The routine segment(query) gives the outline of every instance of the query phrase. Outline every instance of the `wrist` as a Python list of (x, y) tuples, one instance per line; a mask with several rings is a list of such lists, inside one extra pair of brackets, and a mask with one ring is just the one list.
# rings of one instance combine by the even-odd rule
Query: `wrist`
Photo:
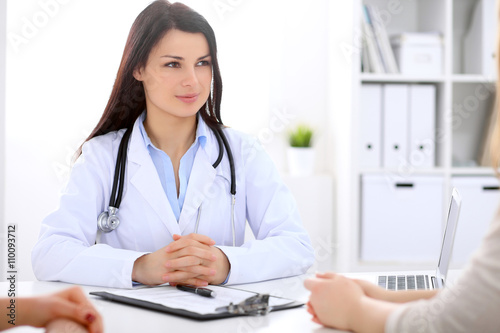
[(132, 276), (131, 277), (133, 282), (138, 282), (142, 283), (142, 278), (141, 274), (142, 270), (142, 266), (144, 262), (146, 259), (147, 254), (141, 256), (134, 261), (132, 272)]
[(36, 302), (36, 299), (32, 297), (24, 297), (20, 298), (16, 298), (15, 301), (16, 310), (15, 317), (15, 326), (21, 326), (25, 325), (36, 326), (30, 319), (33, 319), (32, 316), (26, 314), (34, 313), (33, 312), (37, 307), (32, 303)]
[(350, 326), (354, 332), (367, 332), (376, 333), (378, 332), (383, 333), (385, 330), (385, 325), (388, 317), (397, 306), (396, 304), (371, 298), (366, 296), (362, 296), (358, 304), (357, 309), (353, 312), (354, 316), (351, 317), (352, 321)]
[(213, 284), (222, 284), (227, 282), (229, 275), (231, 265), (227, 257), (223, 251), (217, 247), (213, 248), (216, 249), (216, 253), (217, 261), (218, 262), (216, 275), (214, 279)]

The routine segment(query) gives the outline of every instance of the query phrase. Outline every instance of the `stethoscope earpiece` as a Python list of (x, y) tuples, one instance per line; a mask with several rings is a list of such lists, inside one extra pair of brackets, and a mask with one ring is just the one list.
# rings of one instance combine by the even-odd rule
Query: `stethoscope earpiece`
[(110, 207), (109, 206), (108, 211), (104, 211), (99, 215), (97, 225), (98, 223), (98, 229), (104, 233), (108, 233), (114, 230), (118, 227), (120, 223), (119, 219), (116, 215), (118, 211), (118, 209), (114, 207)]

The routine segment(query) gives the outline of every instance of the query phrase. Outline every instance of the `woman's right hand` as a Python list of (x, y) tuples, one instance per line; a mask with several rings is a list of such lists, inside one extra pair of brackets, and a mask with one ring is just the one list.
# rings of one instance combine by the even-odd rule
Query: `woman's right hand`
[[(205, 286), (209, 283), (204, 279), (199, 278), (213, 275), (213, 269), (201, 264), (205, 262), (214, 262), (216, 259), (210, 249), (216, 242), (209, 237), (194, 233), (183, 237), (160, 249), (152, 253), (139, 257), (134, 263), (132, 277), (133, 281), (148, 285), (156, 285), (163, 284), (167, 282), (174, 284), (179, 283), (200, 286)], [(178, 267), (174, 269), (169, 267), (169, 261), (182, 257), (190, 271), (185, 271)], [(176, 251), (171, 251), (172, 243), (176, 243)]]

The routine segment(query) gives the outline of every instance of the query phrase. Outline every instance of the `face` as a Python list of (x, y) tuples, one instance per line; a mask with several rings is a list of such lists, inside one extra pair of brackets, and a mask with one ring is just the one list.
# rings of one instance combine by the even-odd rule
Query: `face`
[(147, 110), (148, 114), (155, 113), (180, 118), (193, 117), (209, 97), (212, 77), (211, 59), (209, 47), (204, 35), (200, 33), (189, 33), (178, 30), (170, 30), (165, 34), (156, 47), (151, 50), (146, 67), (134, 71), (134, 76), (137, 80), (142, 81), (145, 91)]

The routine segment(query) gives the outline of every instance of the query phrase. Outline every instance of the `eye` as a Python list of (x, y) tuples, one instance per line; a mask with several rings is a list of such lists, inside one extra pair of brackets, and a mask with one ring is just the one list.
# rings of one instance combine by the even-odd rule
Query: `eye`
[(166, 64), (165, 63), (165, 67), (176, 68), (180, 68), (180, 63), (178, 62), (170, 62)]
[(210, 61), (206, 60), (201, 60), (203, 61), (199, 61), (197, 64), (197, 66), (209, 66), (211, 65)]

